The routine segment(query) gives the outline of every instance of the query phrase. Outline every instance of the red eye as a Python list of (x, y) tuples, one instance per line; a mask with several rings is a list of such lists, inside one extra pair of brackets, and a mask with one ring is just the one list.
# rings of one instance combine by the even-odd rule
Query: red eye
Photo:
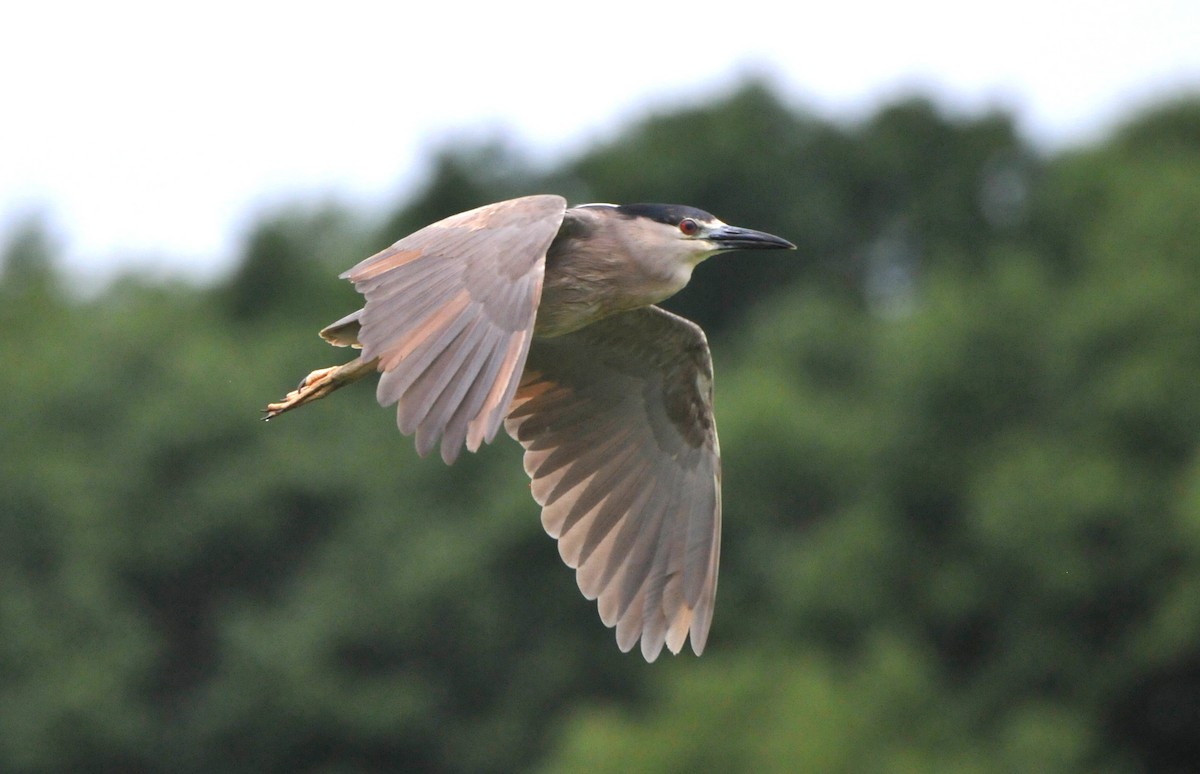
[(682, 233), (687, 236), (692, 236), (699, 232), (700, 227), (696, 221), (690, 218), (684, 218), (679, 224), (679, 228)]

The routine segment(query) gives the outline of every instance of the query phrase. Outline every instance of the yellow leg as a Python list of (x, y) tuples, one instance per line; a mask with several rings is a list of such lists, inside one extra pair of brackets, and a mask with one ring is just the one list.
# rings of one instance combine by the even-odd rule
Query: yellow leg
[(268, 420), (285, 412), (324, 397), (334, 391), (375, 371), (377, 359), (364, 362), (361, 357), (342, 365), (320, 369), (312, 372), (302, 380), (297, 389), (288, 393), (281, 401), (269, 404), (264, 411), (264, 420)]

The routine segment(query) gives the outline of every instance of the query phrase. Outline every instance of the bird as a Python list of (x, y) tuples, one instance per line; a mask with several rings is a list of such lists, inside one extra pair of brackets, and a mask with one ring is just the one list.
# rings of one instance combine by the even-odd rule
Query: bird
[(453, 215), (410, 234), (341, 274), (364, 298), (363, 307), (319, 331), (331, 345), (360, 348), (360, 357), (343, 365), (315, 370), (281, 401), (267, 405), (264, 420), (295, 409), (369, 375), (379, 373), (376, 396), (382, 407), (396, 405), (398, 430), (414, 437), (422, 457), (437, 447), (446, 464), (494, 439), (501, 425), (524, 448), (523, 463), (543, 524), (587, 599), (597, 601), (601, 622), (614, 629), (619, 649), (628, 653), (636, 643), (649, 663), (666, 648), (678, 655), (688, 638), (697, 657), (703, 652), (713, 618), (721, 535), (721, 458), (713, 411), (713, 371), (707, 339), (699, 326), (656, 305), (686, 287), (697, 264), (719, 253), (751, 249), (796, 249), (790, 241), (764, 232), (728, 225), (704, 210), (684, 205), (591, 203), (569, 207), (562, 196), (547, 194), (505, 200)]

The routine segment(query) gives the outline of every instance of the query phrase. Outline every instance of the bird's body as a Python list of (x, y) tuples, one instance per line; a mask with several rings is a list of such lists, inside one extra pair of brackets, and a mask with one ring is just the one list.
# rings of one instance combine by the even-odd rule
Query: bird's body
[(382, 373), (376, 394), (382, 406), (397, 403), (400, 431), (413, 434), (422, 455), (439, 443), (446, 463), (492, 439), (501, 424), (525, 447), (525, 466), (546, 527), (588, 598), (598, 598), (602, 621), (617, 628), (618, 645), (628, 651), (640, 638), (644, 657), (652, 661), (664, 645), (678, 653), (690, 630), (693, 651), (701, 653), (710, 623), (716, 585), (720, 527), (720, 461), (711, 407), (712, 373), (705, 336), (696, 325), (652, 305), (683, 289), (697, 263), (718, 252), (749, 247), (793, 247), (778, 237), (725, 225), (704, 211), (673, 205), (584, 205), (568, 209), (563, 198), (546, 194), (497, 203), (453, 216), (418, 231), (344, 273), (366, 298), (365, 307), (321, 331), (330, 343), (362, 347), (361, 358), (343, 366), (314, 372), (285, 401), (268, 407), (268, 417), (299, 406), (374, 371)]

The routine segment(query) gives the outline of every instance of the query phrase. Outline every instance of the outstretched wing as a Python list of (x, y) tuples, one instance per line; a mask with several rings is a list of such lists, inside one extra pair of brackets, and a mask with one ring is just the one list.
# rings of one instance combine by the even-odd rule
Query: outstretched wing
[(712, 412), (712, 372), (708, 346), (699, 326), (653, 306), (611, 316), (573, 333), (535, 340), (505, 428), (525, 447), (524, 465), (547, 532), (559, 541), (560, 555), (577, 573), (577, 582), (587, 599), (597, 599), (604, 624), (615, 627), (619, 648), (628, 652), (640, 637), (643, 656), (653, 662), (664, 644), (678, 654), (690, 630), (693, 651), (702, 653), (711, 622), (717, 579), (720, 533), (720, 452)]
[(376, 398), (384, 407), (398, 402), (397, 423), (403, 434), (416, 433), (416, 448), (423, 456), (441, 439), (441, 455), (447, 463), (454, 461), (464, 444), (472, 451), (495, 436), (517, 386), (529, 347), (544, 274), (545, 255), (562, 222), (567, 202), (559, 196), (543, 195), (505, 201), (455, 215), (417, 231), (343, 273), (367, 299), (358, 319), (357, 337), (365, 362), (377, 358), (381, 375)]

